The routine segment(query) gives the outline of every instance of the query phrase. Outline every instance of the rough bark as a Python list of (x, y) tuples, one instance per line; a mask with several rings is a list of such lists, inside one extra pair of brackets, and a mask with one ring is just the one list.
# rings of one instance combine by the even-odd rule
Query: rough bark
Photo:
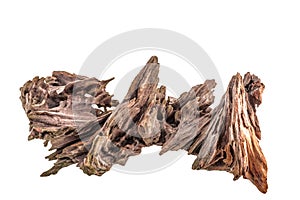
[(232, 77), (227, 90), (219, 105), (214, 110), (210, 107), (214, 100), (213, 91), (216, 84), (214, 80), (207, 80), (202, 84), (192, 87), (190, 91), (184, 93), (177, 99), (173, 97), (165, 97), (166, 86), (157, 87), (158, 83), (159, 64), (157, 57), (153, 56), (134, 79), (124, 99), (120, 104), (112, 99), (111, 95), (104, 90), (110, 80), (102, 81), (65, 72), (53, 72), (52, 76), (44, 78), (35, 77), (32, 81), (28, 81), (21, 89), (21, 99), (23, 107), (30, 121), (30, 132), (29, 139), (45, 139), (45, 146), (49, 141), (51, 145), (50, 150), (56, 150), (46, 158), (57, 161), (52, 168), (41, 175), (46, 176), (55, 174), (62, 168), (76, 163), (87, 175), (101, 175), (108, 171), (115, 164), (125, 165), (129, 157), (139, 154), (143, 147), (154, 145), (162, 146), (160, 154), (173, 150), (183, 149), (197, 157), (193, 164), (193, 169), (220, 170), (227, 171), (234, 174), (234, 180), (242, 176), (252, 182), (264, 194), (267, 190), (267, 166), (265, 158), (259, 145), (261, 134), (255, 108), (261, 104), (264, 86), (258, 77), (249, 73), (245, 74), (244, 79), (238, 74)]

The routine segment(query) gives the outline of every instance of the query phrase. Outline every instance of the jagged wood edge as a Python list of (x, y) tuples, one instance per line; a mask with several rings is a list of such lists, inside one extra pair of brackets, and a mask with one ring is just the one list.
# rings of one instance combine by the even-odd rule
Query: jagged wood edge
[[(262, 192), (266, 192), (267, 188), (266, 179), (266, 162), (258, 144), (260, 137), (260, 131), (257, 118), (255, 114), (256, 108), (261, 102), (261, 96), (264, 86), (256, 76), (247, 73), (244, 78), (243, 84), (242, 79), (237, 78), (240, 82), (236, 90), (241, 91), (242, 95), (241, 101), (247, 106), (247, 111), (250, 115), (250, 119), (252, 127), (249, 135), (251, 136), (246, 145), (250, 145), (254, 144), (254, 148), (248, 148), (244, 149), (245, 154), (239, 159), (246, 159), (249, 152), (256, 156), (250, 156), (250, 158), (242, 170), (232, 170), (229, 164), (228, 157), (234, 157), (237, 150), (230, 153), (231, 147), (222, 146), (226, 155), (222, 154), (212, 154), (210, 159), (202, 154), (204, 141), (208, 141), (207, 135), (211, 135), (208, 130), (213, 133), (218, 130), (206, 127), (211, 126), (210, 120), (212, 114), (209, 106), (213, 101), (211, 91), (214, 86), (214, 82), (206, 82), (202, 85), (193, 87), (188, 93), (184, 93), (178, 100), (170, 97), (165, 101), (165, 87), (156, 88), (157, 82), (154, 87), (148, 87), (146, 98), (149, 99), (143, 101), (146, 106), (135, 107), (135, 109), (143, 109), (142, 114), (136, 114), (140, 120), (135, 121), (138, 125), (135, 131), (129, 134), (121, 129), (122, 137), (118, 137), (119, 131), (117, 131), (117, 137), (112, 134), (103, 134), (103, 131), (99, 131), (90, 138), (97, 137), (94, 141), (90, 151), (99, 152), (104, 154), (107, 158), (104, 163), (99, 165), (99, 161), (104, 162), (100, 157), (97, 162), (93, 163), (88, 167), (84, 166), (91, 161), (86, 156), (87, 151), (79, 155), (80, 159), (64, 159), (73, 154), (78, 155), (73, 151), (65, 152), (58, 150), (47, 158), (52, 159), (58, 159), (54, 167), (44, 174), (45, 176), (56, 173), (62, 167), (75, 163), (79, 163), (80, 167), (88, 174), (93, 174), (100, 175), (109, 170), (113, 163), (125, 164), (129, 156), (138, 154), (143, 146), (149, 146), (153, 144), (163, 145), (161, 153), (171, 150), (186, 149), (192, 154), (199, 154), (193, 165), (193, 169), (213, 169), (229, 171), (235, 175), (235, 179), (242, 175), (252, 181), (258, 188)], [(139, 82), (143, 83), (143, 76), (141, 75), (133, 81), (134, 90), (129, 91), (123, 102), (131, 102), (138, 98), (136, 88), (140, 88)], [(213, 116), (212, 121), (218, 118), (217, 112), (227, 106), (222, 100), (219, 106), (213, 110)], [(234, 87), (231, 80), (227, 92), (224, 96), (230, 96)], [(135, 136), (136, 144), (126, 144), (126, 140)], [(117, 150), (121, 152), (118, 156), (112, 155), (105, 155), (111, 151)], [(181, 126), (185, 124), (193, 124), (192, 131), (186, 131), (189, 127)], [(28, 115), (31, 112), (26, 111), (27, 102), (21, 97), (24, 108)], [(252, 163), (259, 154), (259, 167)], [(49, 142), (49, 136), (46, 137), (42, 134), (34, 137), (45, 139)], [(156, 57), (152, 57), (148, 63), (149, 64), (153, 62), (158, 65)], [(215, 141), (219, 141), (222, 136), (227, 134), (225, 130)], [(207, 166), (199, 164), (204, 159), (208, 164)], [(149, 120), (152, 120), (151, 124), (156, 124), (156, 126), (149, 126)], [(195, 112), (194, 107), (203, 109)], [(195, 96), (197, 90), (201, 91), (198, 96)], [(198, 98), (188, 98), (191, 94)], [(155, 117), (160, 113), (160, 121)], [(35, 78), (40, 84), (43, 85), (39, 79)], [(104, 123), (105, 117), (99, 121)], [(22, 94), (26, 94), (23, 87)], [(77, 133), (73, 131), (75, 139)], [(88, 143), (91, 147), (91, 138)], [(236, 116), (242, 116), (240, 112)], [(31, 90), (26, 88), (27, 93)], [(212, 163), (213, 159), (218, 161)], [(205, 99), (205, 94), (209, 95)], [(96, 152), (95, 156), (100, 156)], [(111, 113), (107, 113), (107, 118), (110, 114)], [(81, 149), (77, 152), (83, 152)], [(201, 106), (201, 98), (203, 106)], [(82, 162), (84, 158), (86, 162)], [(228, 140), (228, 137), (223, 140)], [(238, 135), (243, 133), (236, 133)], [(220, 164), (221, 160), (223, 165)], [(74, 150), (75, 148), (71, 145)]]

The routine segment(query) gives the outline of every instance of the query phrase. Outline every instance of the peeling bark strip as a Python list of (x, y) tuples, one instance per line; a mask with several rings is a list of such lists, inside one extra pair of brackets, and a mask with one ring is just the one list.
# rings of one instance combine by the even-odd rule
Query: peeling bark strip
[(123, 101), (119, 105), (105, 89), (106, 85), (112, 80), (100, 81), (95, 78), (90, 78), (64, 72), (53, 72), (52, 76), (44, 78), (35, 77), (32, 81), (27, 81), (21, 89), (21, 99), (23, 107), (30, 121), (30, 133), (28, 139), (45, 139), (45, 146), (50, 142), (53, 153), (45, 158), (56, 161), (53, 167), (40, 176), (48, 176), (56, 173), (62, 168), (76, 163), (87, 175), (101, 175), (108, 171), (115, 164), (125, 165), (130, 156), (138, 155), (143, 147), (154, 145), (162, 146), (160, 154), (171, 150), (175, 151), (181, 149), (185, 150), (190, 154), (197, 156), (193, 164), (192, 169), (221, 170), (232, 173), (235, 181), (242, 176), (250, 181), (263, 193), (267, 193), (267, 163), (259, 144), (261, 133), (255, 109), (261, 104), (264, 85), (257, 76), (246, 73), (243, 79), (240, 74), (233, 76), (225, 93), (219, 105), (214, 110), (210, 107), (214, 100), (213, 90), (216, 85), (215, 80), (207, 80), (202, 84), (192, 87), (190, 91), (183, 93), (178, 99), (165, 96), (166, 89), (164, 85), (158, 88), (158, 81), (159, 65), (157, 57), (153, 56), (134, 79)]

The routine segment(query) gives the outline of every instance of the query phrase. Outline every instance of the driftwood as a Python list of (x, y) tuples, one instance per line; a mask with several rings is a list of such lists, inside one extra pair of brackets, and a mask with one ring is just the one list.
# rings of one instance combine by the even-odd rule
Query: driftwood
[(193, 169), (222, 170), (227, 171), (234, 174), (234, 180), (236, 180), (241, 176), (251, 181), (264, 194), (267, 190), (267, 166), (265, 158), (259, 145), (259, 141), (261, 134), (257, 118), (255, 112), (256, 108), (261, 102), (261, 96), (264, 86), (256, 76), (247, 73), (244, 78), (244, 83), (240, 74), (233, 76), (229, 84), (228, 88), (219, 105), (213, 110), (211, 119), (205, 130), (198, 137), (190, 147), (189, 152), (198, 155), (193, 164)]
[[(28, 140), (36, 139), (36, 138), (45, 140), (45, 146), (50, 142), (52, 146), (49, 150), (57, 150), (45, 158), (52, 160), (57, 160), (53, 168), (43, 173), (42, 176), (46, 176), (57, 173), (63, 167), (76, 163), (81, 162), (86, 155), (92, 139), (100, 127), (111, 113), (107, 108), (112, 106), (111, 96), (105, 91), (105, 87), (110, 80), (104, 81), (99, 81), (94, 78), (90, 78), (64, 72), (54, 71), (51, 77), (42, 78), (36, 77), (31, 81), (27, 81), (21, 89), (21, 99), (23, 107), (30, 121), (30, 126)], [(97, 106), (97, 110), (92, 107), (93, 104)], [(75, 119), (74, 113), (77, 114)]]
[(248, 73), (243, 78), (238, 74), (232, 77), (227, 90), (218, 106), (214, 110), (210, 107), (214, 100), (213, 91), (216, 84), (214, 80), (207, 80), (202, 84), (194, 86), (190, 91), (183, 93), (178, 99), (165, 96), (166, 89), (164, 85), (158, 88), (158, 81), (159, 65), (157, 57), (153, 56), (134, 79), (123, 101), (119, 103), (104, 89), (111, 79), (103, 81), (64, 72), (53, 72), (52, 76), (44, 78), (35, 77), (32, 81), (28, 81), (21, 89), (21, 99), (23, 107), (30, 121), (30, 131), (29, 140), (37, 138), (45, 140), (45, 146), (50, 142), (53, 153), (46, 157), (50, 160), (57, 160), (52, 168), (45, 172), (41, 176), (55, 174), (62, 168), (76, 163), (87, 175), (101, 175), (108, 171), (115, 164), (125, 165), (129, 157), (139, 154), (143, 147), (154, 145), (162, 146), (160, 154), (171, 150), (175, 151), (181, 149), (197, 157), (193, 164), (193, 169), (222, 170), (232, 173), (235, 180), (242, 176), (250, 181), (264, 194), (267, 190), (267, 166), (266, 161), (259, 145), (261, 134), (255, 109), (261, 104), (264, 87), (259, 78)]

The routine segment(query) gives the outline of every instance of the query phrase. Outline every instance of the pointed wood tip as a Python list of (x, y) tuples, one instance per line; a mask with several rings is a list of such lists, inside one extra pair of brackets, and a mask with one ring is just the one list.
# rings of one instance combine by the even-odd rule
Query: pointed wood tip
[(158, 57), (157, 56), (153, 56), (148, 60), (147, 64), (152, 63), (158, 63)]
[(162, 148), (160, 152), (159, 153), (160, 156), (167, 152), (167, 150)]
[(102, 80), (101, 83), (103, 87), (106, 87), (108, 83), (115, 79), (115, 77), (113, 77), (111, 78), (106, 80)]

